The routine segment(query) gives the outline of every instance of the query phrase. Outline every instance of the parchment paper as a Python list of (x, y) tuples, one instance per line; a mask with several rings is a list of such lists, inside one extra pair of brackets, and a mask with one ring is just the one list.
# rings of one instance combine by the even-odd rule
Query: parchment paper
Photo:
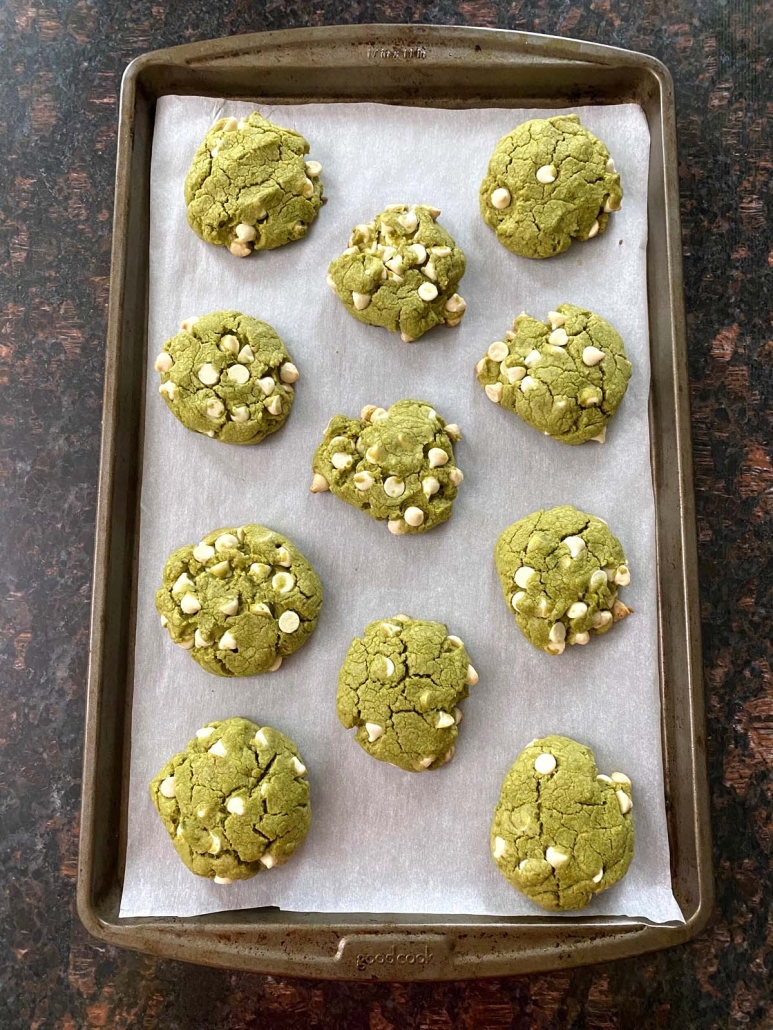
[[(634, 105), (580, 109), (582, 121), (608, 143), (624, 181), (625, 204), (603, 237), (545, 262), (521, 259), (505, 251), (479, 217), (477, 190), (496, 140), (518, 122), (541, 112), (492, 109), (454, 111), (373, 105), (313, 105), (262, 109), (267, 116), (303, 132), (321, 164), (328, 201), (305, 241), (242, 260), (200, 241), (186, 225), (182, 181), (207, 126), (223, 114), (245, 115), (255, 105), (166, 96), (158, 101), (152, 156), (148, 364), (127, 861), (121, 915), (178, 915), (269, 905), (301, 911), (461, 914), (540, 914), (500, 876), (489, 855), (489, 826), (502, 779), (520, 749), (534, 737), (560, 732), (593, 746), (601, 771), (623, 770), (633, 780), (637, 854), (626, 880), (593, 901), (592, 913), (625, 914), (658, 922), (682, 919), (671, 890), (663, 789), (656, 642), (654, 531), (647, 412), (649, 373), (645, 268), (648, 131), (642, 111)], [(194, 876), (180, 863), (150, 801), (147, 783), (204, 722), (237, 714), (277, 727), (294, 738), (309, 769), (314, 821), (304, 846), (285, 867), (225, 888)], [(325, 586), (325, 605), (314, 637), (275, 674), (227, 681), (204, 672), (161, 630), (152, 599), (169, 551), (218, 527), (256, 521), (287, 534), (314, 564)], [(441, 770), (413, 776), (369, 758), (338, 723), (334, 706), (337, 672), (350, 641), (371, 620), (401, 612), (441, 621), (464, 640), (481, 679), (466, 702), (455, 760)], [(540, 317), (563, 301), (581, 303), (608, 318), (622, 334), (635, 368), (629, 391), (603, 445), (564, 446), (542, 436), (488, 400), (474, 379), (473, 365), (522, 308)], [(625, 547), (634, 577), (623, 598), (637, 613), (607, 636), (552, 659), (533, 649), (520, 634), (501, 596), (491, 553), (501, 529), (534, 509), (568, 502), (607, 519)], [(330, 416), (410, 396), (425, 399), (464, 431), (455, 453), (465, 476), (450, 523), (423, 535), (399, 538), (330, 494), (309, 494), (311, 456)], [(183, 318), (221, 308), (236, 308), (268, 321), (279, 331), (301, 373), (294, 410), (284, 430), (257, 447), (236, 448), (195, 435), (177, 423), (160, 400), (152, 359)], [(460, 288), (469, 308), (458, 329), (436, 328), (415, 345), (353, 320), (325, 285), (326, 265), (345, 247), (350, 229), (393, 202), (428, 202), (442, 209), (442, 223), (466, 250), (469, 268)]]

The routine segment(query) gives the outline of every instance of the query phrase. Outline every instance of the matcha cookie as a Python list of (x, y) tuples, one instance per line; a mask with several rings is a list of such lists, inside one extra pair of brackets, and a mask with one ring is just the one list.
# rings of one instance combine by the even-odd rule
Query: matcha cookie
[(465, 270), (465, 255), (446, 231), (437, 224), (438, 209), (422, 205), (392, 205), (368, 223), (357, 225), (350, 236), (348, 248), (330, 264), (327, 283), (350, 313), (359, 321), (400, 333), (404, 342), (414, 342), (435, 325), (457, 326), (464, 314), (467, 303), (455, 292)]
[(626, 392), (631, 370), (622, 339), (609, 323), (594, 313), (570, 304), (561, 304), (543, 323), (523, 313), (516, 318), (505, 340), (494, 342), (476, 366), (477, 377), (490, 400), (516, 413), (528, 424), (563, 443), (575, 445), (591, 440), (604, 443), (607, 424), (614, 414)]
[(369, 623), (362, 638), (356, 638), (350, 646), (339, 675), (336, 707), (339, 719), (346, 729), (356, 727), (355, 740), (372, 757), (413, 773), (438, 768), (452, 759), (462, 714), (457, 704), (468, 696), (468, 688), (479, 681), (461, 639), (449, 635), (445, 624), (399, 616)]
[(491, 852), (500, 872), (514, 887), (544, 909), (552, 911), (574, 910), (586, 907), (594, 895), (613, 886), (625, 875), (633, 857), (634, 837), (630, 779), (622, 773), (598, 774), (592, 749), (561, 735), (534, 740), (521, 752), (505, 778), (491, 828)]
[(550, 118), (526, 121), (499, 140), (480, 188), (480, 208), (483, 219), (495, 231), (500, 242), (509, 250), (523, 257), (547, 258), (565, 251), (573, 240), (584, 241), (605, 232), (610, 212), (620, 210), (623, 193), (619, 175), (605, 145), (582, 126), (577, 115), (561, 115)]
[(310, 147), (304, 137), (296, 132), (276, 125), (254, 112), (245, 118), (226, 117), (214, 123), (198, 149), (185, 181), (184, 192), (189, 225), (204, 241), (227, 248), (237, 257), (247, 257), (253, 250), (272, 249), (304, 237), (323, 203), (323, 188), (320, 180), (321, 166), (317, 161), (304, 161)]
[(534, 646), (552, 655), (563, 654), (566, 643), (586, 645), (592, 636), (606, 633), (614, 624), (633, 612), (618, 597), (618, 588), (630, 584), (630, 573), (621, 544), (604, 521), (566, 505), (533, 513), (508, 527), (498, 539), (494, 553), (496, 567), (508, 607), (514, 612), (519, 629)]
[(454, 464), (453, 442), (461, 438), (459, 427), (445, 422), (428, 403), (415, 400), (402, 400), (385, 409), (371, 405), (364, 407), (358, 420), (337, 414), (330, 420), (321, 443), (314, 454), (312, 492), (329, 491), (378, 520), (387, 520), (389, 531), (396, 535), (424, 532), (449, 519), (463, 473)]
[(159, 391), (172, 413), (187, 428), (227, 443), (242, 444), (258, 443), (282, 427), (292, 408), (295, 382), (299, 374), (278, 334), (266, 323), (235, 311), (217, 311), (204, 316), (190, 318), (182, 323), (182, 331), (167, 341), (153, 364), (162, 379)]
[(310, 793), (305, 768), (294, 742), (272, 727), (260, 727), (247, 719), (235, 717), (210, 723), (200, 729), (186, 747), (167, 761), (150, 785), (151, 798), (182, 862), (193, 872), (222, 884), (248, 879), (289, 859), (306, 837), (311, 822)]
[(220, 676), (248, 676), (279, 669), (284, 657), (299, 649), (314, 631), (322, 603), (322, 585), (312, 566), (288, 539), (255, 523), (236, 528), (218, 529), (207, 534), (198, 544), (182, 546), (171, 554), (164, 566), (161, 588), (156, 592), (156, 607), (172, 641), (190, 652), (194, 660), (207, 671)]

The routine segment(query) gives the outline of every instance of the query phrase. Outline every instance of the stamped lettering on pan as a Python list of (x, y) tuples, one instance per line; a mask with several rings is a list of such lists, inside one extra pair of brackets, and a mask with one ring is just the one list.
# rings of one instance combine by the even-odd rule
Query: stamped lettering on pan
[(335, 961), (348, 966), (353, 972), (364, 973), (369, 977), (382, 979), (421, 978), (431, 978), (437, 975), (450, 957), (451, 943), (448, 938), (441, 935), (421, 936), (382, 934), (356, 934), (340, 939)]
[(368, 59), (380, 61), (385, 60), (385, 61), (394, 60), (398, 61), (419, 60), (425, 59), (427, 55), (427, 51), (425, 45), (407, 46), (393, 45), (395, 46), (369, 46), (367, 53)]

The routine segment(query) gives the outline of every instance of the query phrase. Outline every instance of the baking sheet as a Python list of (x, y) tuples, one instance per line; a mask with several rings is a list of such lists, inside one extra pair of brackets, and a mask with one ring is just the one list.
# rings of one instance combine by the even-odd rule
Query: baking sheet
[[(187, 226), (181, 188), (191, 157), (209, 125), (224, 114), (245, 115), (256, 105), (191, 97), (165, 97), (158, 100), (152, 158), (147, 400), (144, 443), (128, 836), (121, 916), (178, 915), (270, 905), (297, 911), (539, 916), (539, 910), (506, 884), (489, 857), (489, 824), (502, 779), (519, 750), (534, 737), (560, 732), (593, 746), (600, 771), (624, 770), (633, 780), (637, 849), (624, 882), (599, 896), (585, 914), (629, 915), (660, 922), (682, 919), (671, 889), (662, 771), (657, 646), (654, 518), (647, 410), (649, 375), (646, 287), (646, 204), (649, 137), (645, 117), (636, 105), (570, 109), (607, 142), (624, 182), (626, 200), (604, 236), (548, 261), (532, 262), (505, 252), (478, 215), (477, 190), (495, 142), (515, 124), (545, 111), (496, 109), (446, 110), (343, 104), (261, 107), (266, 116), (303, 132), (321, 164), (328, 201), (305, 241), (241, 261), (199, 240)], [(147, 785), (162, 763), (208, 721), (237, 714), (274, 726), (294, 737), (310, 773), (313, 823), (304, 846), (287, 866), (225, 888), (194, 876), (178, 860), (150, 801)], [(228, 681), (205, 673), (160, 630), (152, 599), (168, 552), (212, 529), (257, 520), (289, 536), (313, 563), (325, 586), (325, 604), (314, 637), (275, 674)], [(464, 640), (481, 680), (466, 702), (455, 760), (440, 770), (414, 776), (368, 758), (337, 721), (334, 704), (338, 669), (350, 641), (371, 620), (400, 612), (441, 621)], [(629, 390), (604, 444), (568, 448), (542, 436), (490, 402), (474, 380), (473, 365), (522, 308), (539, 317), (563, 301), (585, 305), (608, 318), (623, 335), (635, 369)], [(529, 647), (502, 600), (492, 558), (493, 544), (504, 526), (535, 509), (568, 502), (608, 520), (626, 549), (634, 578), (623, 598), (637, 613), (608, 636), (553, 660)], [(366, 402), (387, 406), (406, 395), (425, 399), (464, 432), (455, 457), (465, 476), (450, 523), (424, 535), (399, 538), (330, 494), (309, 494), (311, 455), (332, 413), (356, 415)], [(152, 359), (183, 318), (221, 308), (236, 308), (273, 324), (301, 372), (294, 409), (285, 429), (257, 447), (233, 448), (190, 433), (174, 420), (159, 397)], [(324, 284), (327, 265), (344, 247), (352, 226), (394, 202), (432, 203), (469, 258), (460, 290), (469, 307), (458, 329), (435, 328), (416, 345), (354, 321)]]

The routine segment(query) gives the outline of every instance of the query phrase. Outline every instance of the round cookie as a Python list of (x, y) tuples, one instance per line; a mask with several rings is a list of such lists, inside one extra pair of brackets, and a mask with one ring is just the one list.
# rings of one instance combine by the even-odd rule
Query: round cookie
[(213, 530), (196, 545), (186, 545), (173, 552), (164, 565), (161, 588), (156, 593), (156, 607), (172, 641), (190, 652), (193, 659), (207, 671), (219, 676), (248, 676), (278, 669), (284, 658), (299, 649), (314, 631), (322, 604), (322, 585), (311, 564), (286, 537), (259, 525), (251, 524), (240, 527)]
[(503, 782), (490, 833), (491, 853), (500, 872), (514, 887), (544, 909), (551, 911), (577, 910), (586, 907), (594, 895), (613, 886), (625, 875), (633, 857), (634, 839), (630, 778), (623, 774), (599, 775), (591, 749), (564, 736), (550, 736), (533, 741), (520, 753)]
[(610, 212), (620, 210), (623, 193), (619, 175), (604, 143), (582, 126), (577, 115), (560, 115), (551, 118), (526, 121), (500, 139), (496, 146), (480, 188), (480, 208), (483, 219), (496, 232), (498, 240), (509, 250), (523, 257), (547, 258), (565, 251), (574, 240), (584, 241), (604, 233)]
[(300, 376), (278, 334), (266, 323), (235, 311), (217, 311), (204, 316), (190, 318), (182, 323), (182, 331), (167, 341), (155, 360), (154, 367), (161, 375), (160, 393), (172, 413), (187, 428), (227, 443), (254, 444), (281, 428), (289, 415), (294, 399), (294, 384)]
[(370, 222), (357, 225), (352, 232), (347, 249), (330, 264), (327, 283), (350, 313), (359, 321), (400, 333), (404, 342), (414, 342), (435, 325), (457, 326), (464, 314), (467, 303), (455, 292), (465, 271), (465, 255), (452, 238), (437, 222), (440, 210), (423, 205), (392, 205)]
[(150, 785), (151, 798), (182, 861), (193, 872), (222, 884), (248, 879), (289, 859), (306, 837), (311, 821), (310, 794), (305, 768), (294, 742), (272, 727), (260, 727), (247, 719), (235, 717), (210, 723), (200, 729), (186, 747), (166, 762)]
[(495, 563), (507, 605), (514, 613), (519, 629), (534, 646), (552, 655), (562, 654), (566, 644), (587, 644), (591, 636), (607, 633), (614, 623), (633, 613), (618, 597), (618, 588), (630, 584), (630, 573), (621, 544), (604, 521), (567, 505), (533, 513), (508, 527), (499, 537), (494, 550)]
[(236, 257), (246, 257), (255, 250), (272, 249), (305, 237), (323, 202), (323, 188), (320, 180), (321, 166), (317, 161), (304, 161), (310, 145), (300, 133), (273, 124), (256, 111), (245, 118), (225, 117), (213, 124), (196, 153), (184, 184), (188, 223), (198, 236), (212, 244), (227, 247)]
[(490, 400), (514, 412), (536, 429), (566, 444), (576, 445), (591, 440), (604, 443), (607, 425), (624, 397), (632, 370), (622, 339), (610, 324), (595, 313), (570, 304), (560, 304), (544, 323), (523, 313), (516, 318), (505, 339), (492, 344), (476, 366), (477, 377)]
[(455, 496), (464, 474), (454, 464), (453, 441), (461, 438), (459, 427), (445, 422), (428, 403), (416, 400), (402, 400), (385, 409), (371, 405), (364, 407), (358, 420), (337, 414), (330, 420), (321, 443), (314, 454), (312, 492), (329, 491), (378, 520), (387, 520), (388, 529), (395, 535), (424, 532), (450, 519)]
[(372, 757), (411, 772), (438, 768), (452, 759), (462, 714), (457, 704), (468, 696), (468, 688), (479, 681), (461, 639), (448, 635), (446, 625), (399, 615), (370, 623), (361, 638), (355, 638), (350, 646), (339, 674), (336, 706), (339, 719), (346, 729), (356, 727), (355, 740)]

